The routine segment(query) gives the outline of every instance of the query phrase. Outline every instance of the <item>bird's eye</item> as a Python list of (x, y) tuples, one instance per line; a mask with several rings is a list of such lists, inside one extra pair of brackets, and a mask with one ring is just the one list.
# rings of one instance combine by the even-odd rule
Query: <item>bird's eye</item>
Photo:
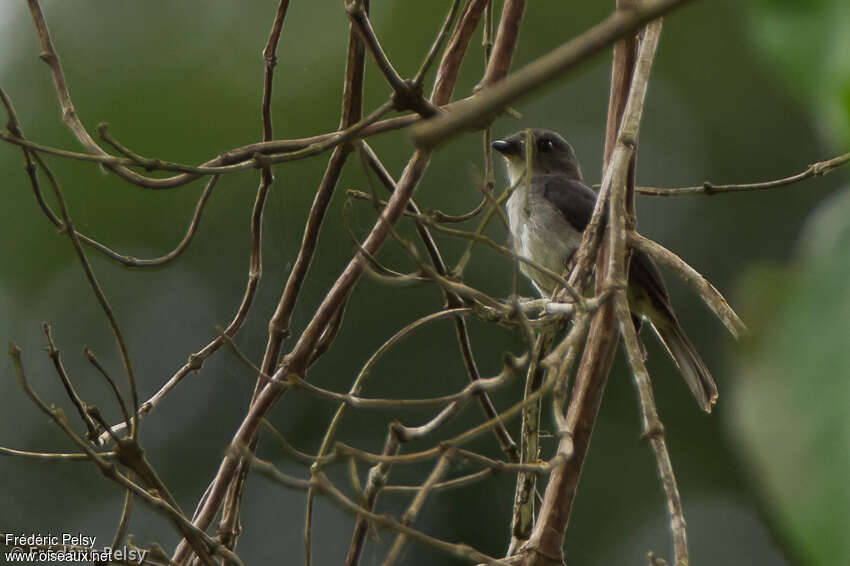
[(552, 140), (546, 139), (540, 139), (538, 142), (538, 149), (543, 152), (548, 152), (552, 150), (554, 146)]

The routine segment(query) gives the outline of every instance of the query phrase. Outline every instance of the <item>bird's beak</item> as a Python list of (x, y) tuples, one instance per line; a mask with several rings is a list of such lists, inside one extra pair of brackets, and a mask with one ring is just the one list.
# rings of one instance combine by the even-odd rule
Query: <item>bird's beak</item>
[(515, 144), (505, 140), (497, 140), (492, 143), (492, 148), (501, 154), (506, 156), (514, 154), (516, 149)]

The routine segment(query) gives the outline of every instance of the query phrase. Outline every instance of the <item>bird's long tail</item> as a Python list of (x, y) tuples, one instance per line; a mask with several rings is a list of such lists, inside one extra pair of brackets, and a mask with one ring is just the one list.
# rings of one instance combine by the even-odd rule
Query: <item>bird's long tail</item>
[(708, 368), (678, 322), (674, 320), (660, 325), (652, 324), (653, 328), (675, 362), (698, 403), (703, 410), (709, 413), (718, 396), (716, 384)]

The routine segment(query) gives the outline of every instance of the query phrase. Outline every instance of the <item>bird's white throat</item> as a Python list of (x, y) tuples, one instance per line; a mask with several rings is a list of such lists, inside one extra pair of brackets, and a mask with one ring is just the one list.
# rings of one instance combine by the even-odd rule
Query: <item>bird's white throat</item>
[(516, 187), (517, 183), (524, 173), (525, 171), (525, 164), (523, 160), (516, 158), (506, 158), (505, 161), (509, 183), (511, 187)]

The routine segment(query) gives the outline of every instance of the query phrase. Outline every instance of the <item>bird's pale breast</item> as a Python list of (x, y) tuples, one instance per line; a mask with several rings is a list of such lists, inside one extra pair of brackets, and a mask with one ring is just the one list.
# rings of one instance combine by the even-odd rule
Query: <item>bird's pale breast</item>
[[(543, 197), (541, 186), (537, 186), (532, 182), (532, 190), (529, 194), (527, 184), (520, 184), (510, 197), (506, 206), (509, 224), (515, 247), (518, 254), (558, 274), (562, 274), (567, 259), (580, 243), (581, 235), (548, 200)], [(521, 263), (520, 268), (523, 274), (531, 278), (540, 293), (547, 296), (551, 293), (556, 283), (551, 277), (529, 265)]]

